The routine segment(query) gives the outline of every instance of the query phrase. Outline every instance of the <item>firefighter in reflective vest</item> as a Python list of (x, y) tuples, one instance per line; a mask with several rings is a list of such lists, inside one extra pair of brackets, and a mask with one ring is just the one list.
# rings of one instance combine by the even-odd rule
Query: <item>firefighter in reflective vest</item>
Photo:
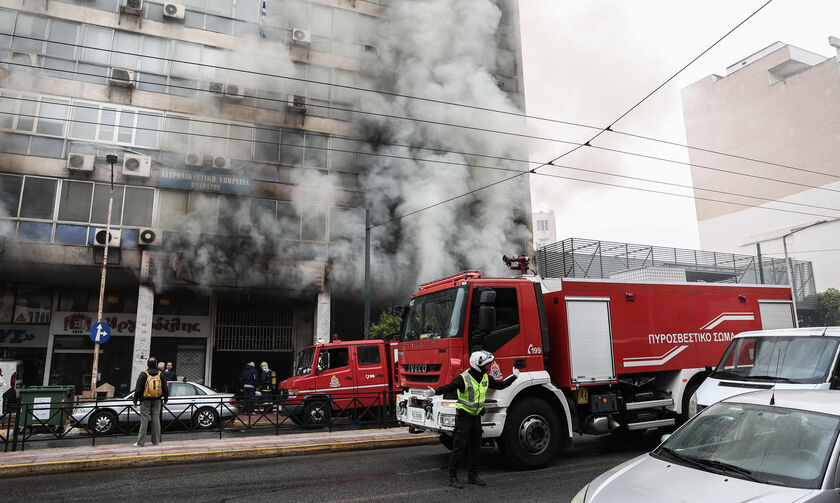
[(462, 459), (466, 450), (468, 454), (468, 483), (480, 486), (487, 485), (478, 475), (478, 467), (482, 432), (481, 416), (484, 412), (484, 404), (488, 388), (498, 390), (508, 388), (519, 375), (519, 370), (514, 367), (512, 375), (503, 381), (492, 380), (487, 374), (487, 369), (494, 359), (493, 354), (486, 351), (476, 351), (470, 355), (470, 368), (459, 375), (450, 383), (435, 389), (429, 387), (423, 392), (426, 397), (457, 391), (456, 413), (453, 446), (449, 464), (449, 485), (459, 489), (464, 487), (457, 478), (458, 465)]

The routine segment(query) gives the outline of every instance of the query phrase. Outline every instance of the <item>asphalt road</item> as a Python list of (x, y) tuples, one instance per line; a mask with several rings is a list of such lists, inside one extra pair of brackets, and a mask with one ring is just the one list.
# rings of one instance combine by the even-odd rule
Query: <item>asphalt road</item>
[(458, 502), (471, 501), (540, 501), (569, 502), (579, 489), (600, 473), (655, 446), (660, 434), (652, 432), (646, 435), (626, 438), (612, 436), (576, 438), (575, 447), (559, 456), (550, 467), (533, 471), (515, 471), (494, 449), (486, 448), (482, 451), (482, 476), (490, 485), (481, 488), (468, 485), (463, 491), (450, 488), (446, 485), (449, 451), (440, 445), (269, 459), (87, 472), (0, 479), (0, 493), (5, 501), (25, 502), (120, 501), (154, 501), (237, 502), (286, 501), (303, 502), (432, 501), (456, 497)]

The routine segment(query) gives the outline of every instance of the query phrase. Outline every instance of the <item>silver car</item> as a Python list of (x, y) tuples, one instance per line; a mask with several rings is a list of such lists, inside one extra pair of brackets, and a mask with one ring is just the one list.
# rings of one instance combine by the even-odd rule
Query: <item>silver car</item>
[(653, 451), (626, 462), (600, 475), (578, 493), (572, 503), (633, 502), (743, 502), (747, 501), (776, 502), (840, 502), (840, 473), (838, 469), (840, 418), (840, 391), (797, 390), (768, 390), (739, 395), (722, 401), (706, 409), (671, 435)]
[[(192, 424), (196, 429), (211, 429), (217, 426), (220, 418), (224, 419), (237, 416), (238, 412), (233, 394), (216, 392), (210, 388), (196, 383), (175, 381), (169, 381), (169, 401), (162, 413), (163, 422), (177, 420), (186, 425)], [(78, 404), (74, 409), (70, 419), (71, 424), (88, 428), (93, 434), (104, 435), (117, 431), (119, 427), (140, 422), (139, 407), (134, 407), (132, 403), (133, 392), (124, 397)]]

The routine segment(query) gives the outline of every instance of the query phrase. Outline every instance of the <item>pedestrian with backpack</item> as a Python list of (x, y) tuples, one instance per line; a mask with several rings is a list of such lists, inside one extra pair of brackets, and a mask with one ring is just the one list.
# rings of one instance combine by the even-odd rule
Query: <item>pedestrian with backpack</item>
[(133, 445), (141, 448), (144, 444), (150, 418), (152, 423), (152, 445), (158, 445), (161, 440), (161, 417), (162, 405), (167, 405), (169, 395), (167, 382), (162, 379), (162, 373), (157, 367), (158, 363), (155, 357), (150, 357), (147, 362), (147, 370), (140, 373), (136, 382), (133, 404), (135, 408), (140, 402), (140, 428), (137, 439)]

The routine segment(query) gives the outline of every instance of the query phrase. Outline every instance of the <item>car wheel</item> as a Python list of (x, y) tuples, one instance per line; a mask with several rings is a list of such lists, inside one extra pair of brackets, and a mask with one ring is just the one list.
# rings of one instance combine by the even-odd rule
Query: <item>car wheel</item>
[(95, 435), (106, 435), (112, 433), (117, 427), (118, 423), (116, 415), (113, 412), (105, 410), (98, 410), (93, 413), (89, 421), (89, 427), (91, 432)]
[(211, 429), (217, 426), (218, 422), (218, 414), (213, 408), (205, 407), (197, 410), (193, 417), (193, 422), (197, 430), (198, 429)]
[(327, 402), (318, 401), (311, 402), (304, 408), (303, 421), (305, 425), (316, 426), (322, 426), (327, 425), (330, 421), (331, 413), (331, 409)]

